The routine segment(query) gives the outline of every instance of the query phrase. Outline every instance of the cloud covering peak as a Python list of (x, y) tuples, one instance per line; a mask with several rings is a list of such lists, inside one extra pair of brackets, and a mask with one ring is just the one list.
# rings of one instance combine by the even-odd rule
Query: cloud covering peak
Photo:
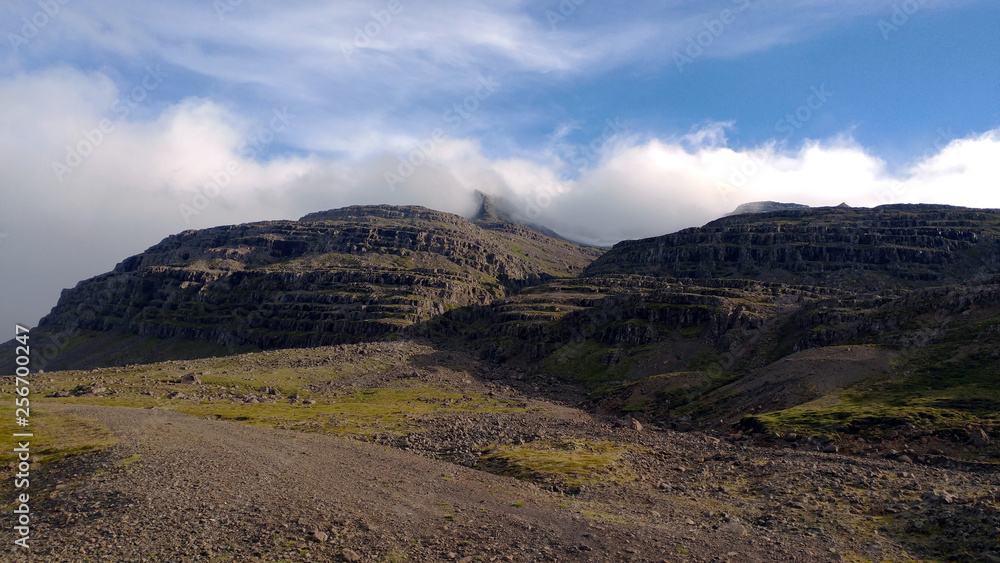
[[(55, 303), (60, 289), (112, 268), (116, 262), (184, 229), (283, 218), (354, 204), (416, 204), (469, 216), (478, 209), (477, 190), (498, 196), (516, 219), (545, 226), (575, 241), (605, 245), (703, 224), (749, 201), (771, 200), (820, 205), (916, 202), (998, 207), (1000, 53), (980, 3), (926, 1), (900, 19), (898, 2), (827, 1), (811, 2), (635, 2), (626, 10), (599, 2), (302, 2), (292, 5), (249, 1), (141, 3), (12, 2), (0, 17), (8, 46), (0, 55), (0, 179), (5, 203), (0, 212), (0, 288), (18, 298), (4, 301), (0, 320), (32, 324)], [(886, 38), (884, 21), (896, 27)]]

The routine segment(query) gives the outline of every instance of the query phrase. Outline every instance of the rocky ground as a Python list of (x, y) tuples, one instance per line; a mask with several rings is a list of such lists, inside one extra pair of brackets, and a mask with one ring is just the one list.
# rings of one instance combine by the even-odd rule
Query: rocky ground
[[(768, 561), (1000, 561), (1000, 477), (986, 464), (927, 464), (897, 452), (845, 457), (827, 444), (785, 440), (755, 441), (738, 433), (680, 432), (629, 419), (594, 415), (577, 408), (584, 396), (557, 381), (532, 379), (512, 371), (485, 367), (462, 353), (406, 342), (333, 347), (92, 371), (44, 374), (36, 391), (53, 396), (37, 404), (45, 422), (67, 417), (106, 429), (117, 443), (34, 468), (35, 523), (30, 561)], [(3, 560), (25, 561), (23, 553), (12, 551)]]

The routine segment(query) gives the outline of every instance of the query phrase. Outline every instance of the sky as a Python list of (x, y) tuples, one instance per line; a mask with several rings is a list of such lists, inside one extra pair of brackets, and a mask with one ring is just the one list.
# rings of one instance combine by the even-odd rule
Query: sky
[(55, 305), (61, 292), (180, 231), (244, 222), (298, 218), (306, 213), (356, 204), (414, 204), (471, 217), (477, 209), (476, 190), (498, 197), (513, 218), (548, 227), (572, 240), (601, 246), (701, 225), (749, 201), (772, 200), (820, 206), (936, 203), (1000, 208), (1000, 2), (993, 0), (763, 0), (599, 2), (595, 0), (496, 1), (404, 0), (343, 1), (187, 0), (128, 2), (105, 0), (9, 0), (0, 7), (0, 327), (32, 326)]

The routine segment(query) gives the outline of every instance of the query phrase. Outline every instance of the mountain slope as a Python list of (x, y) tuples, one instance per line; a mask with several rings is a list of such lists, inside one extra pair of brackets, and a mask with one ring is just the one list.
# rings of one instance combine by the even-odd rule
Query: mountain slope
[[(746, 429), (794, 429), (831, 436), (865, 427), (843, 423), (876, 404), (889, 420), (951, 432), (960, 424), (993, 426), (994, 418), (988, 411), (1000, 399), (991, 362), (1000, 346), (993, 321), (1000, 312), (1000, 212), (943, 206), (795, 209), (726, 217), (701, 227), (640, 241), (625, 241), (593, 261), (601, 253), (507, 221), (487, 200), (473, 221), (419, 207), (361, 206), (310, 214), (298, 221), (267, 222), (180, 233), (67, 292), (34, 336), (45, 354), (55, 347), (55, 358), (36, 366), (49, 370), (68, 365), (79, 368), (240, 353), (263, 348), (285, 348), (353, 341), (425, 338), (446, 349), (473, 351), (483, 362), (510, 367), (537, 392), (566, 383), (590, 394), (593, 408), (681, 427), (728, 424), (750, 414)], [(811, 413), (802, 410), (808, 401), (821, 401)], [(889, 406), (878, 394), (895, 397)]]
[(1000, 272), (1000, 253), (997, 242), (1000, 231), (1000, 210), (986, 210), (934, 205), (889, 205), (872, 209), (841, 207), (775, 211), (767, 213), (736, 215), (663, 236), (617, 244), (587, 268), (585, 276), (623, 273), (686, 278), (741, 278), (832, 287), (850, 287), (867, 291), (940, 285), (967, 280), (976, 275)]
[[(516, 288), (578, 273), (601, 251), (553, 238), (497, 218), (484, 228), (458, 216), (418, 207), (358, 206), (307, 215), (297, 221), (275, 221), (213, 228), (170, 236), (143, 253), (124, 260), (113, 271), (85, 281), (64, 292), (54, 310), (39, 323), (39, 336), (63, 333), (114, 333), (134, 347), (177, 338), (214, 344), (231, 352), (250, 347), (264, 348), (306, 346), (380, 338), (400, 334), (453, 308), (488, 304)], [(65, 353), (61, 360), (82, 359), (84, 354)], [(101, 363), (101, 355), (90, 355), (88, 361)]]

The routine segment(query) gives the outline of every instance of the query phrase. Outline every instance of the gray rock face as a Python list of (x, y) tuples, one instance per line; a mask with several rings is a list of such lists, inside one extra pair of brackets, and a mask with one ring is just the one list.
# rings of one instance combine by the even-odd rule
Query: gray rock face
[(487, 304), (516, 288), (581, 271), (599, 252), (496, 219), (486, 229), (458, 216), (418, 207), (358, 206), (307, 215), (298, 221), (275, 221), (188, 231), (169, 237), (143, 253), (124, 260), (113, 271), (85, 281), (64, 292), (58, 304), (39, 326), (54, 332), (81, 329), (106, 332), (115, 330), (156, 339), (184, 338), (229, 346), (249, 344), (262, 348), (306, 346), (374, 339), (401, 332), (455, 308)]
[(1000, 251), (998, 245), (1000, 210), (984, 210), (932, 205), (889, 205), (872, 209), (843, 207), (787, 210), (761, 214), (743, 214), (722, 218), (699, 228), (689, 228), (669, 235), (619, 243), (589, 266), (584, 275), (601, 275), (626, 273), (686, 278), (740, 278), (835, 287), (847, 284), (877, 290), (883, 287), (919, 287), (963, 280), (969, 275), (1000, 272)]
[(774, 211), (779, 211), (795, 209), (808, 209), (810, 206), (793, 203), (783, 203), (771, 201), (758, 201), (739, 205), (735, 210), (726, 216), (745, 214), (767, 213)]

